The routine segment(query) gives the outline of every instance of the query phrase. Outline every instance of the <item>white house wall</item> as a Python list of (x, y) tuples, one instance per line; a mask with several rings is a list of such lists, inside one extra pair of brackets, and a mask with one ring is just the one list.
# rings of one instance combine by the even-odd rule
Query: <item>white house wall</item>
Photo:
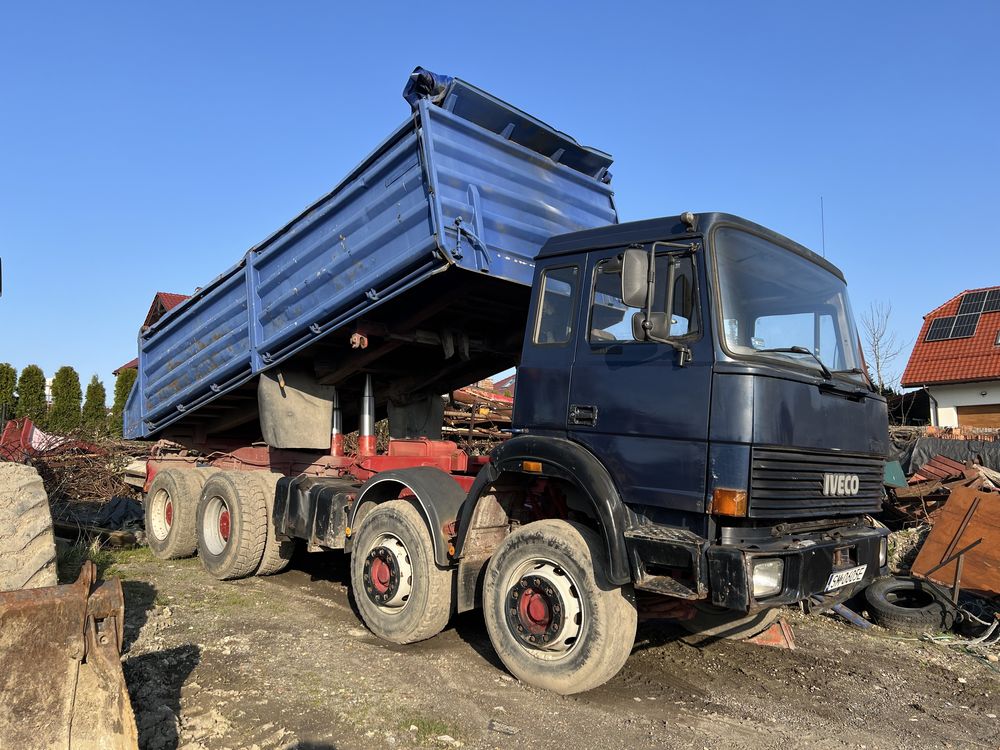
[[(932, 424), (943, 427), (958, 427), (958, 417), (956, 407), (961, 406), (1000, 404), (1000, 380), (952, 385), (932, 386), (927, 389), (932, 397)], [(933, 406), (936, 401), (936, 410)]]

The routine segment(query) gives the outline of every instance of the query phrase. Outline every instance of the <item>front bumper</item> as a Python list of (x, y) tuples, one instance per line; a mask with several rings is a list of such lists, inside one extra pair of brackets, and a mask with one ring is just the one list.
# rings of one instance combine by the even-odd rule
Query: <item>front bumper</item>
[[(751, 611), (803, 601), (815, 596), (827, 597), (847, 594), (864, 586), (886, 572), (879, 560), (882, 540), (888, 533), (888, 529), (865, 526), (853, 526), (820, 533), (790, 535), (763, 542), (735, 544), (712, 544), (707, 550), (709, 597), (712, 604), (729, 609)], [(784, 563), (781, 588), (778, 592), (758, 599), (754, 597), (752, 575), (754, 560), (780, 558)], [(862, 580), (830, 592), (825, 590), (833, 572), (860, 566), (867, 565)]]

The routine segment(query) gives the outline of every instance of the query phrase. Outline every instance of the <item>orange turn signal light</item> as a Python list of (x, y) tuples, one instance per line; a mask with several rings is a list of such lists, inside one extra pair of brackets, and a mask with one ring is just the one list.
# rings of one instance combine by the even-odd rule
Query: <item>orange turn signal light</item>
[(522, 470), (526, 472), (538, 473), (542, 473), (542, 463), (537, 461), (522, 461)]
[(739, 490), (723, 488), (717, 488), (713, 491), (710, 514), (745, 517), (748, 509), (748, 496), (746, 490)]

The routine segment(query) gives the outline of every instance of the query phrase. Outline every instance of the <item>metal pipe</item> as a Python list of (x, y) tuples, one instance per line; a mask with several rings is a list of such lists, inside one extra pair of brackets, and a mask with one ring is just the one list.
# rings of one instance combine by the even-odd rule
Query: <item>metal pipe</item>
[(870, 629), (872, 624), (852, 610), (847, 607), (841, 602), (832, 606), (830, 609), (856, 627), (863, 629)]
[(371, 375), (366, 375), (361, 407), (359, 432), (358, 451), (358, 456), (371, 456), (376, 455), (375, 416), (375, 399), (373, 393)]
[(342, 428), (342, 414), (339, 402), (339, 396), (336, 388), (333, 389), (332, 406), (331, 443), (330, 456), (344, 456), (344, 438)]

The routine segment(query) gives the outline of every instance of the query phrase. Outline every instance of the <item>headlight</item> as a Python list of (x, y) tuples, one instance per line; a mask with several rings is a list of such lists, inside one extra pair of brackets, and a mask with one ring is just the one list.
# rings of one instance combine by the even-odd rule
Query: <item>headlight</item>
[(880, 567), (886, 567), (888, 560), (888, 537), (882, 537), (880, 541), (879, 562)]
[(782, 589), (784, 561), (779, 558), (774, 559), (764, 559), (754, 560), (752, 577), (754, 598), (759, 599), (779, 593)]

